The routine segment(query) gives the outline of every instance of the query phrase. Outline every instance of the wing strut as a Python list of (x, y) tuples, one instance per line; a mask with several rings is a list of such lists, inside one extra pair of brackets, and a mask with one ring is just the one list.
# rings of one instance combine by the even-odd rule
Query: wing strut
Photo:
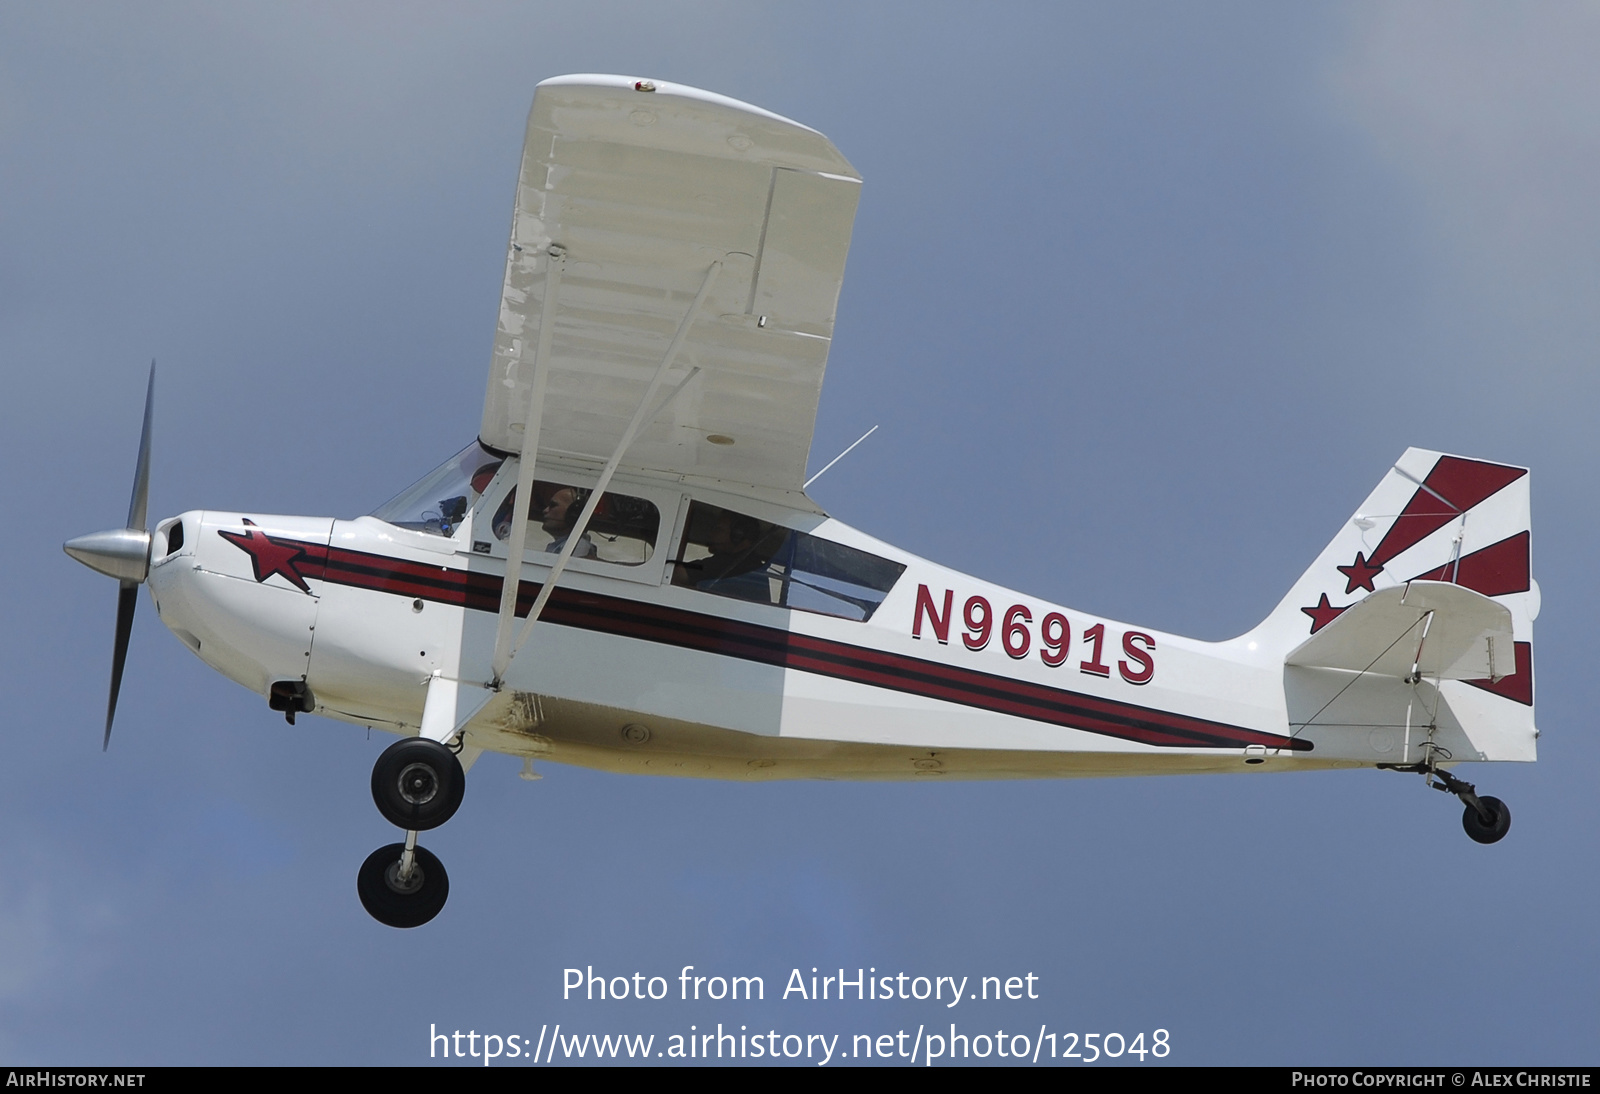
[[(509, 634), (517, 597), (515, 577), (519, 574), (536, 447), (531, 449), (525, 439), (524, 458), (518, 472), (518, 495), (502, 599), (491, 686), (498, 690), (511, 660), (525, 642), (583, 536), (594, 513), (622, 459), (641, 427), (662, 412), (698, 371), (698, 367), (658, 405), (655, 401), (666, 375), (677, 356), (722, 267), (721, 259), (711, 264), (698, 291), (628, 425), (607, 462), (580, 515), (541, 588), (514, 643), (504, 649), (499, 637)], [(547, 349), (547, 318), (542, 318), (534, 399), (542, 399), (544, 369)], [(546, 291), (546, 310), (552, 293)]]
[(498, 615), (491, 687), (498, 690), (503, 671), (511, 656), (511, 635), (523, 561), (528, 517), (545, 392), (552, 332), (554, 307), (564, 263), (563, 254), (550, 254), (548, 258), (536, 353), (530, 387), (528, 413), (524, 423), (522, 451), (518, 461), (517, 484), (509, 537), (507, 561)]

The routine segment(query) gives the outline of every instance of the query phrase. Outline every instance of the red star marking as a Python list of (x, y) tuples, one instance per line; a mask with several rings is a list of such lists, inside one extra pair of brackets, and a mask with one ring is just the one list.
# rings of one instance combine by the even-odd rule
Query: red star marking
[(1312, 620), (1311, 633), (1316, 633), (1347, 609), (1342, 607), (1334, 607), (1330, 605), (1327, 594), (1322, 593), (1318, 604), (1313, 607), (1304, 607), (1300, 610), (1309, 616)]
[(244, 535), (219, 529), (219, 535), (250, 555), (256, 580), (261, 583), (275, 574), (282, 576), (303, 591), (310, 593), (309, 586), (295, 567), (294, 562), (305, 555), (304, 549), (290, 541), (273, 540), (257, 529), (253, 522), (246, 518), (242, 523), (248, 527)]
[(1335, 567), (1347, 577), (1347, 587), (1345, 591), (1347, 595), (1359, 588), (1370, 592), (1374, 591), (1373, 578), (1385, 570), (1382, 565), (1372, 565), (1365, 557), (1363, 553), (1358, 552), (1354, 562), (1348, 566)]

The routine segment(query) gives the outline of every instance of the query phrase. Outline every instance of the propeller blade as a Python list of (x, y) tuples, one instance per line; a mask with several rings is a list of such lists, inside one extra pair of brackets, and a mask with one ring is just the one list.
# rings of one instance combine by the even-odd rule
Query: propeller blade
[(131, 630), (138, 597), (138, 583), (122, 582), (119, 594), (110, 688), (103, 746), (103, 751), (107, 751), (131, 634)]
[(136, 467), (136, 472), (126, 528), (142, 531), (146, 530), (153, 403), (153, 390), (156, 361), (152, 360), (148, 381), (143, 423)]

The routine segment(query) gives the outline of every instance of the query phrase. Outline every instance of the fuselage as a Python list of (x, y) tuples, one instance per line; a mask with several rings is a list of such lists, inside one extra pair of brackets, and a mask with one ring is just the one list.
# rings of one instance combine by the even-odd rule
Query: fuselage
[[(1374, 762), (1383, 757), (1291, 730), (1284, 700), (1282, 651), (1255, 649), (1249, 639), (1207, 643), (1112, 621), (1041, 601), (925, 561), (813, 512), (652, 481), (619, 479), (612, 488), (657, 507), (661, 530), (647, 560), (626, 566), (575, 558), (502, 682), (464, 726), (469, 747), (616, 770), (747, 779), (786, 777), (898, 778), (1140, 774)], [(194, 510), (157, 527), (149, 585), (162, 619), (204, 662), (261, 695), (282, 682), (303, 682), (320, 715), (403, 734), (418, 732), (430, 680), (441, 675), (480, 693), (489, 678), (506, 547), (490, 530), (500, 492), (491, 484), (446, 534), (410, 529), (371, 516), (348, 520)], [(802, 528), (807, 537), (902, 569), (864, 619), (716, 594), (674, 580), (694, 505), (736, 507), (773, 527)], [(526, 614), (555, 556), (532, 548), (525, 555), (517, 614)]]
[[(1042, 601), (929, 562), (800, 505), (656, 477), (618, 475), (598, 506), (552, 596), (496, 689), (489, 686), (510, 538), (515, 463), (472, 445), (373, 515), (348, 520), (197, 510), (160, 523), (153, 537), (148, 584), (164, 623), (209, 665), (285, 709), (289, 707), (404, 735), (418, 733), (432, 684), (457, 681), (443, 735), (459, 731), (468, 761), (482, 749), (630, 772), (733, 778), (986, 778), (1303, 769), (1416, 763), (1424, 747), (1453, 759), (1534, 759), (1531, 707), (1505, 703), (1468, 680), (1423, 681), (1286, 665), (1286, 655), (1318, 626), (1318, 608), (1288, 608), (1239, 638), (1213, 644), (1118, 622)], [(594, 480), (592, 468), (539, 464), (515, 609), (520, 629)]]

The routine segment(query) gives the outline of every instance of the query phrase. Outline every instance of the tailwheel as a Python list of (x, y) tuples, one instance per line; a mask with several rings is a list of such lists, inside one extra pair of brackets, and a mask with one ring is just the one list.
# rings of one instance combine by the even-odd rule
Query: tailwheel
[(374, 766), (371, 781), (372, 795), (381, 814), (393, 824), (408, 831), (428, 830), (440, 826), (452, 817), (459, 807), (464, 795), (465, 774), (458, 758), (447, 746), (427, 738), (411, 737), (395, 742), (382, 753)]
[(1470, 802), (1465, 805), (1462, 823), (1468, 837), (1481, 844), (1492, 844), (1505, 837), (1511, 822), (1509, 807), (1500, 799), (1490, 796), (1477, 797), (1478, 809)]
[(380, 848), (368, 856), (358, 872), (358, 894), (364, 908), (379, 922), (394, 928), (411, 928), (427, 923), (437, 915), (447, 900), (449, 888), (448, 876), (440, 860), (430, 852), (415, 843), (415, 831), (408, 833), (407, 842), (388, 845)]
[(1511, 819), (1509, 807), (1497, 797), (1477, 795), (1475, 787), (1438, 766), (1432, 755), (1428, 759), (1409, 765), (1377, 765), (1384, 769), (1425, 775), (1428, 785), (1437, 790), (1456, 796), (1464, 805), (1463, 828), (1471, 839), (1480, 844), (1493, 844), (1502, 839), (1509, 830)]

